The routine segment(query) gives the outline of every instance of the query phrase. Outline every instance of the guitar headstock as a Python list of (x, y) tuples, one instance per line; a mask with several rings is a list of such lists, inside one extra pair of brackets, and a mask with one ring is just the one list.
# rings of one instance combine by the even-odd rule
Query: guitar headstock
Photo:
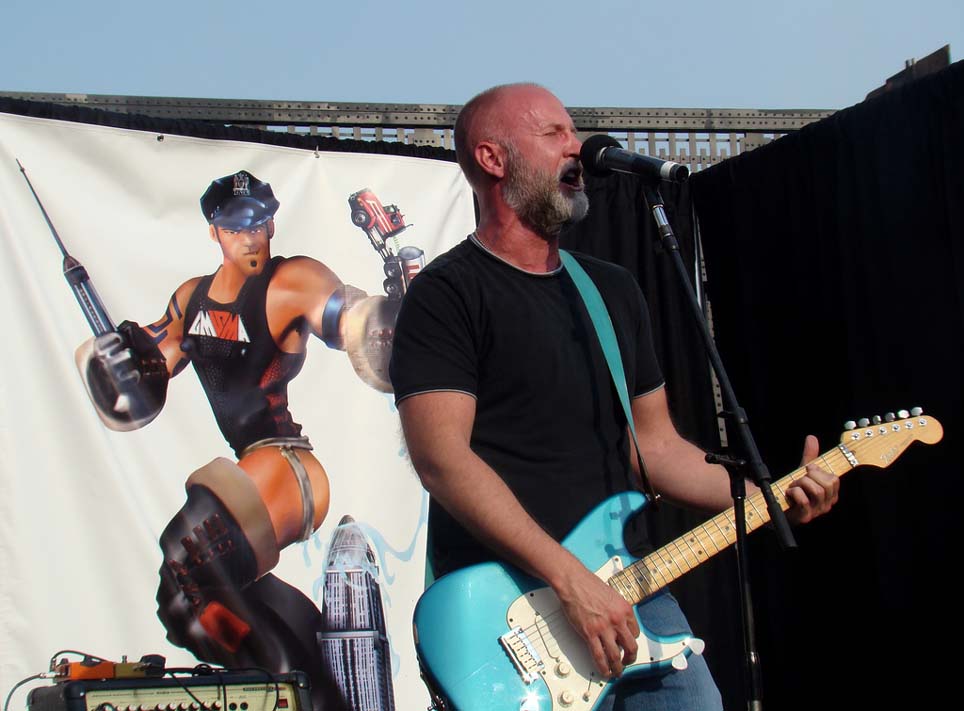
[(856, 422), (848, 422), (845, 426), (846, 430), (841, 437), (841, 449), (858, 460), (850, 463), (882, 467), (889, 466), (911, 443), (918, 441), (928, 444), (933, 444), (941, 440), (943, 435), (943, 427), (937, 419), (923, 414), (922, 408), (915, 408), (909, 412), (904, 410), (871, 419), (864, 418)]

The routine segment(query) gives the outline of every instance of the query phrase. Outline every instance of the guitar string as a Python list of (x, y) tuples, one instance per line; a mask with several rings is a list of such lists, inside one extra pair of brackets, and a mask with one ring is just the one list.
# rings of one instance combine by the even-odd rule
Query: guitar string
[[(623, 574), (633, 576), (642, 598), (655, 591), (649, 583), (649, 578), (657, 578), (663, 587), (704, 562), (715, 553), (704, 551), (708, 547), (704, 544), (698, 552), (694, 552), (690, 542), (711, 543), (718, 553), (721, 549), (717, 542), (718, 536), (707, 530), (705, 522), (692, 531), (672, 541), (659, 550), (628, 566)], [(750, 532), (769, 521), (768, 515), (761, 513), (760, 507), (766, 505), (761, 492), (747, 497), (746, 502), (750, 509), (747, 515)], [(732, 508), (707, 521), (715, 525), (725, 547), (731, 545), (736, 532), (731, 527)], [(783, 499), (782, 507), (787, 508), (786, 490), (791, 482), (806, 475), (806, 467), (801, 467), (773, 484)], [(820, 457), (822, 464), (826, 470), (836, 473), (832, 464), (826, 459), (832, 452), (840, 465), (847, 464), (839, 450), (832, 450)], [(668, 569), (667, 558), (680, 571), (680, 575), (672, 575), (671, 571), (664, 573), (658, 565), (653, 565), (657, 560), (663, 569)], [(690, 551), (689, 555), (681, 548), (680, 541), (684, 542)], [(670, 549), (675, 547), (676, 555)], [(686, 569), (682, 570), (681, 560)]]
[[(638, 600), (627, 598), (624, 592), (619, 593), (632, 604), (637, 604), (732, 544), (731, 516), (734, 512), (732, 507), (666, 545), (614, 574), (607, 582), (614, 587), (621, 584), (625, 591), (631, 590), (629, 582), (636, 591), (631, 594)], [(539, 623), (540, 618), (545, 624), (546, 630), (554, 641), (556, 637), (552, 630), (564, 615), (561, 605), (547, 615), (538, 614), (534, 623), (523, 629), (531, 644), (537, 644), (531, 636), (534, 629), (538, 633), (545, 656), (559, 661), (559, 654), (551, 652)], [(855, 467), (838, 446), (818, 456), (823, 469), (837, 476), (841, 476)], [(745, 500), (754, 511), (748, 515), (748, 533), (769, 522), (769, 516), (760, 513), (758, 505), (766, 505), (762, 493), (756, 492)], [(784, 510), (790, 506), (786, 494), (790, 484), (806, 475), (806, 466), (802, 466), (773, 484), (783, 499), (778, 501)], [(668, 568), (663, 555), (669, 555), (670, 560), (681, 573), (676, 576), (667, 576), (651, 566), (654, 558), (658, 558), (661, 564)], [(682, 540), (692, 552), (692, 547), (686, 539), (689, 535), (701, 545), (702, 559), (697, 554), (692, 564), (678, 542)], [(854, 456), (873, 441), (869, 438), (851, 443), (851, 452)], [(667, 549), (670, 545), (674, 546), (686, 566), (685, 571), (676, 559)], [(662, 578), (662, 584), (654, 590), (648, 582), (655, 577)], [(710, 522), (716, 526), (719, 536), (706, 528)], [(708, 553), (705, 542), (711, 543), (716, 550)], [(718, 538), (723, 540), (723, 548), (717, 545)], [(644, 578), (639, 576), (640, 569), (644, 572)], [(725, 528), (721, 526), (721, 521), (727, 524)], [(565, 624), (569, 626), (568, 619), (564, 619)], [(758, 519), (752, 521), (754, 513)]]
[[(681, 551), (675, 540), (614, 574), (610, 579), (616, 581), (614, 587), (621, 585), (628, 592), (631, 587), (625, 583), (630, 582), (635, 590), (630, 597), (620, 592), (629, 602), (637, 604), (694, 568), (714, 554), (708, 552), (703, 560), (697, 559), (692, 563), (682, 554), (685, 571), (680, 563), (666, 548), (673, 544)], [(706, 540), (713, 544), (717, 553), (730, 546), (735, 535), (730, 522), (733, 512), (732, 508), (715, 516), (696, 528), (704, 531)], [(550, 629), (559, 619), (560, 613), (564, 614), (561, 607), (550, 613), (538, 616), (534, 623), (522, 629), (531, 643), (537, 636), (544, 637), (539, 625), (539, 619), (543, 620)], [(806, 467), (801, 467), (774, 484), (786, 502), (785, 491), (780, 487), (806, 475)], [(750, 531), (767, 523), (768, 518), (761, 516), (757, 504), (763, 504), (762, 493), (756, 493), (745, 500), (761, 519)], [(669, 560), (680, 571), (679, 575), (666, 574), (652, 564), (658, 559), (660, 566), (666, 570), (670, 567), (664, 556), (669, 556)], [(647, 579), (638, 575), (640, 570), (661, 581), (660, 585), (654, 589)], [(541, 645), (547, 656), (555, 659), (557, 655), (550, 652), (547, 642)], [(833, 467), (825, 459), (829, 452), (823, 455), (824, 466), (833, 473)], [(710, 523), (714, 524), (719, 534), (714, 534), (705, 527)], [(843, 464), (847, 462), (836, 448), (834, 452)], [(721, 538), (724, 546), (716, 545)], [(725, 528), (720, 525), (724, 520), (727, 524)], [(631, 597), (636, 597), (635, 603)]]

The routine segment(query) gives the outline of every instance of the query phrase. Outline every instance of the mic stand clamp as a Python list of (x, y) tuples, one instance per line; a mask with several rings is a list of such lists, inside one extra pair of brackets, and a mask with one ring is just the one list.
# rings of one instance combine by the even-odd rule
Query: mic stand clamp
[(746, 460), (716, 453), (706, 453), (705, 459), (708, 463), (722, 465), (730, 476), (731, 493), (734, 503), (734, 526), (736, 534), (735, 548), (737, 559), (737, 567), (744, 649), (745, 656), (743, 670), (748, 710), (755, 711), (762, 709), (762, 686), (759, 654), (756, 648), (752, 598), (749, 580), (749, 557), (747, 547), (747, 533), (745, 513), (746, 488), (745, 483)]

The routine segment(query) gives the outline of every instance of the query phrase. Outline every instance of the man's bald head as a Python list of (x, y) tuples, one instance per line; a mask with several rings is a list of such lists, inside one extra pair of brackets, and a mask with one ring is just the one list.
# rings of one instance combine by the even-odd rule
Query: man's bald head
[(484, 91), (469, 100), (463, 107), (458, 116), (455, 126), (455, 145), (458, 163), (471, 186), (477, 188), (485, 173), (478, 164), (474, 154), (476, 146), (482, 141), (491, 141), (511, 150), (514, 146), (511, 126), (506, 122), (521, 108), (518, 103), (522, 97), (535, 91), (549, 93), (545, 88), (533, 83), (515, 83), (496, 86)]
[(556, 237), (564, 226), (582, 218), (588, 209), (579, 160), (581, 145), (571, 118), (559, 99), (543, 87), (529, 82), (498, 86), (481, 93), (466, 104), (456, 122), (455, 138), (459, 164), (479, 199), (480, 221), (485, 221), (487, 215), (515, 213), (520, 222), (544, 238)]

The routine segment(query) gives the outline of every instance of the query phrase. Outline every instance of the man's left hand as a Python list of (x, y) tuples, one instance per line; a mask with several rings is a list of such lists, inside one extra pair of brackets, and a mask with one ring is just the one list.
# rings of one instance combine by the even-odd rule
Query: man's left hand
[(829, 511), (839, 498), (839, 478), (821, 468), (813, 462), (819, 454), (819, 445), (816, 437), (808, 434), (804, 445), (801, 466), (806, 465), (806, 475), (796, 481), (787, 489), (786, 496), (791, 508), (787, 512), (787, 517), (791, 524), (799, 524), (808, 522), (814, 518)]

